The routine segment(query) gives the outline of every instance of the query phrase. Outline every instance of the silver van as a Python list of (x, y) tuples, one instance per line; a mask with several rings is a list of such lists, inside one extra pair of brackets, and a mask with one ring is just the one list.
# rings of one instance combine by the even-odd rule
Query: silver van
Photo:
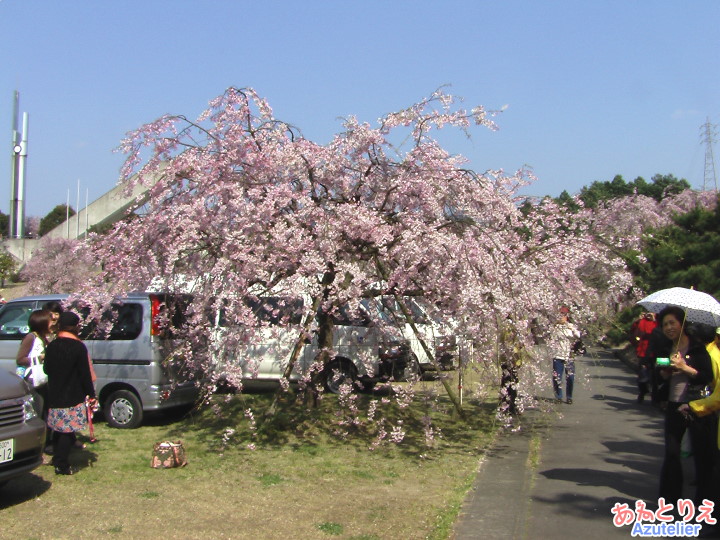
[[(83, 327), (81, 335), (92, 359), (97, 377), (96, 390), (105, 419), (110, 426), (118, 428), (135, 428), (141, 424), (144, 411), (159, 411), (195, 403), (200, 393), (196, 381), (185, 380), (167, 368), (163, 361), (172, 350), (172, 341), (168, 331), (158, 325), (158, 316), (162, 310), (177, 307), (182, 301), (182, 296), (143, 292), (130, 294), (114, 305), (107, 315), (108, 329), (100, 331), (94, 323)], [(67, 295), (24, 296), (10, 301), (0, 308), (0, 369), (14, 372), (16, 355), (22, 338), (30, 331), (27, 324), (30, 313), (43, 307), (47, 301), (66, 301)], [(173, 311), (181, 316), (180, 308)], [(178, 324), (171, 315), (171, 322)]]

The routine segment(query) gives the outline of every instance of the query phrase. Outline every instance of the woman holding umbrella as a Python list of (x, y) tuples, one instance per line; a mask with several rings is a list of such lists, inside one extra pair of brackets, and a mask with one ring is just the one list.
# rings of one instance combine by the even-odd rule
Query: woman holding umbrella
[(669, 367), (660, 368), (660, 375), (669, 382), (669, 396), (665, 419), (665, 455), (660, 478), (659, 496), (664, 497), (666, 502), (674, 504), (682, 497), (683, 474), (681, 459), (681, 442), (685, 431), (689, 430), (693, 451), (697, 483), (695, 502), (699, 504), (704, 499), (711, 499), (712, 489), (713, 447), (713, 425), (710, 419), (698, 419), (691, 421), (679, 409), (682, 405), (700, 397), (703, 388), (713, 380), (711, 359), (704, 345), (687, 334), (685, 311), (677, 306), (668, 306), (658, 313), (658, 321), (664, 335), (671, 343), (670, 348), (657, 356), (669, 357), (670, 361)]

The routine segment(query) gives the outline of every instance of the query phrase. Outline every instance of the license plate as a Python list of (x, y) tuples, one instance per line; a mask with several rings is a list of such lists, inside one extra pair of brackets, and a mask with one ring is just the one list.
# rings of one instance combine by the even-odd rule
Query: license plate
[(13, 460), (14, 439), (7, 440), (0, 440), (0, 463), (8, 462)]

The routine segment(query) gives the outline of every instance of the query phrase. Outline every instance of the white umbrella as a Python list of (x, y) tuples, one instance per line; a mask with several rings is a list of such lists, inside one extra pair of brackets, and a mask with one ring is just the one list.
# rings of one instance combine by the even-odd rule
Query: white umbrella
[(713, 296), (696, 290), (679, 287), (675, 287), (654, 292), (636, 303), (650, 311), (656, 313), (668, 306), (678, 306), (686, 312), (686, 321), (704, 324), (715, 327), (720, 326), (720, 303)]

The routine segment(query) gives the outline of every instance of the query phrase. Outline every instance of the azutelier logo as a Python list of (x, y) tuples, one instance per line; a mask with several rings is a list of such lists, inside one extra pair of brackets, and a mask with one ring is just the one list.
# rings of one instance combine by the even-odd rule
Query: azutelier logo
[[(664, 498), (659, 498), (657, 510), (653, 511), (647, 508), (646, 504), (643, 500), (636, 501), (634, 509), (626, 503), (616, 503), (611, 510), (613, 517), (613, 525), (617, 527), (631, 526), (631, 537), (697, 537), (704, 524), (714, 525), (718, 522), (712, 515), (714, 503), (706, 499), (696, 508), (692, 500), (686, 499), (679, 499), (676, 504), (666, 503)], [(675, 509), (677, 514), (672, 514)]]

